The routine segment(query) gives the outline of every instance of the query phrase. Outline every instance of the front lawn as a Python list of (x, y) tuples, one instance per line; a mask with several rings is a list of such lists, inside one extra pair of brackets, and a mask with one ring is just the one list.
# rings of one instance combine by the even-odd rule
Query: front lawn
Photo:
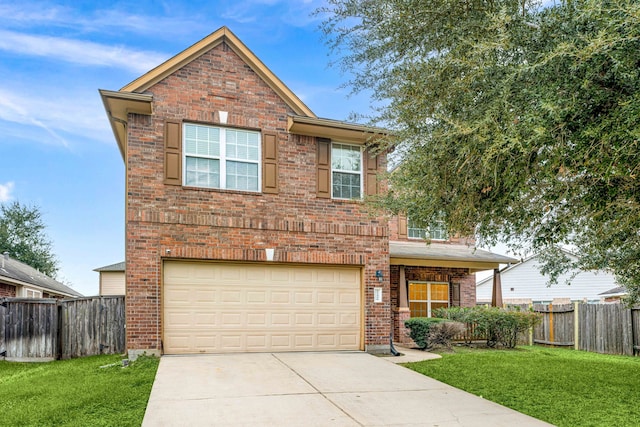
[(405, 364), (408, 368), (456, 387), (558, 426), (640, 426), (640, 358), (604, 355), (573, 350), (538, 347), (522, 347), (512, 350), (471, 349), (464, 347), (455, 347), (455, 353), (443, 353), (441, 359)]
[[(20, 363), (0, 361), (0, 402), (2, 425), (15, 426), (140, 426), (142, 421), (157, 368), (159, 359), (142, 357), (124, 369), (120, 363), (122, 356), (116, 355), (103, 355), (45, 363)], [(116, 362), (117, 366), (100, 368)]]

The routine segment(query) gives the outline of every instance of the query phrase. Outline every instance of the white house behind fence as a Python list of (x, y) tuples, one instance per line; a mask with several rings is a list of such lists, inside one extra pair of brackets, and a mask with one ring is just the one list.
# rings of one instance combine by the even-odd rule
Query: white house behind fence
[[(566, 303), (570, 301), (602, 302), (603, 298), (599, 294), (618, 286), (613, 275), (604, 271), (581, 271), (570, 281), (570, 285), (566, 284), (571, 275), (570, 272), (560, 277), (557, 284), (548, 285), (549, 277), (542, 274), (539, 269), (538, 256), (534, 255), (518, 263), (501, 270), (501, 283), (503, 303)], [(477, 282), (476, 293), (476, 299), (479, 304), (490, 303), (492, 298), (493, 278), (489, 277)], [(567, 253), (571, 257), (575, 256)]]

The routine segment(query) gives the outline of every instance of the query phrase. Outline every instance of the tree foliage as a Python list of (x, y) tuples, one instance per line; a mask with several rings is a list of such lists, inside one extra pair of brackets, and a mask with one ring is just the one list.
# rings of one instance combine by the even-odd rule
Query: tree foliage
[[(390, 175), (391, 191), (377, 203), (393, 212), (404, 211), (413, 219), (427, 224), (443, 216), (451, 233), (478, 237), (478, 245), (489, 246), (502, 240), (521, 253), (536, 251), (546, 255), (545, 271), (554, 280), (561, 273), (572, 268), (604, 268), (612, 270), (636, 301), (640, 295), (640, 2), (633, 0), (560, 0), (544, 7), (534, 0), (329, 0), (327, 6), (317, 12), (325, 17), (322, 27), (330, 45), (339, 56), (338, 64), (353, 77), (348, 83), (356, 91), (367, 90), (383, 105), (371, 121), (394, 129), (394, 139), (386, 144), (402, 156), (402, 165)], [(579, 257), (574, 263), (556, 249), (558, 245), (570, 246)]]
[(0, 206), (0, 254), (8, 252), (11, 257), (31, 266), (54, 279), (58, 269), (58, 262), (52, 251), (52, 244), (45, 232), (46, 227), (43, 221), (39, 208), (35, 206), (26, 206), (16, 201), (11, 203)]

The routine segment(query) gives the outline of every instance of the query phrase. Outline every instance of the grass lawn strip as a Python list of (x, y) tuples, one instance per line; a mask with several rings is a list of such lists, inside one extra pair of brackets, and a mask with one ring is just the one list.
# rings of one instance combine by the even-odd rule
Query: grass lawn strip
[[(142, 357), (124, 369), (120, 363), (122, 355), (103, 355), (46, 363), (20, 363), (0, 361), (0, 408), (2, 408), (2, 424), (10, 426), (140, 426), (148, 400), (158, 364), (159, 359)], [(111, 363), (115, 366), (100, 368)]]
[(640, 358), (604, 355), (573, 350), (537, 347), (521, 347), (514, 350), (491, 350), (456, 347), (455, 353), (443, 353), (441, 359), (406, 364), (407, 367), (428, 376), (518, 411), (559, 426), (640, 426)]

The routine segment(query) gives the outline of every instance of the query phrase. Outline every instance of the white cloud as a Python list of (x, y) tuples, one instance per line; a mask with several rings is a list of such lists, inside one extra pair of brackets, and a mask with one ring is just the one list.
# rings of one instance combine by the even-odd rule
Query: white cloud
[(45, 132), (44, 137), (36, 139), (44, 143), (54, 143), (69, 147), (69, 143), (63, 134), (78, 135), (91, 140), (103, 140), (107, 142), (112, 142), (110, 130), (97, 94), (93, 90), (88, 93), (58, 93), (34, 87), (31, 92), (16, 92), (11, 89), (0, 86), (0, 119), (6, 122), (24, 125), (39, 129)]
[(53, 138), (64, 146), (68, 146), (67, 141), (59, 135), (50, 127), (37, 118), (36, 118), (34, 114), (27, 109), (25, 103), (18, 99), (18, 97), (13, 96), (0, 90), (0, 118), (7, 121), (35, 126), (43, 130)]
[(113, 46), (91, 42), (65, 38), (20, 33), (0, 30), (0, 50), (26, 55), (53, 58), (77, 64), (110, 67), (118, 67), (140, 73), (150, 70), (167, 59), (168, 55), (160, 53), (129, 49), (125, 47)]
[(174, 38), (179, 34), (189, 35), (195, 28), (207, 28), (209, 23), (201, 17), (190, 13), (187, 17), (181, 17), (176, 14), (173, 7), (170, 16), (137, 15), (111, 7), (107, 9), (100, 9), (89, 12), (51, 4), (44, 2), (17, 2), (13, 4), (0, 4), (0, 18), (4, 27), (27, 28), (49, 26), (73, 29), (74, 33), (81, 32), (93, 32), (116, 31), (120, 34), (128, 32), (169, 39)]
[(14, 183), (12, 182), (8, 182), (4, 184), (0, 184), (0, 202), (4, 202), (8, 201), (12, 199), (12, 197), (11, 193), (14, 187)]

